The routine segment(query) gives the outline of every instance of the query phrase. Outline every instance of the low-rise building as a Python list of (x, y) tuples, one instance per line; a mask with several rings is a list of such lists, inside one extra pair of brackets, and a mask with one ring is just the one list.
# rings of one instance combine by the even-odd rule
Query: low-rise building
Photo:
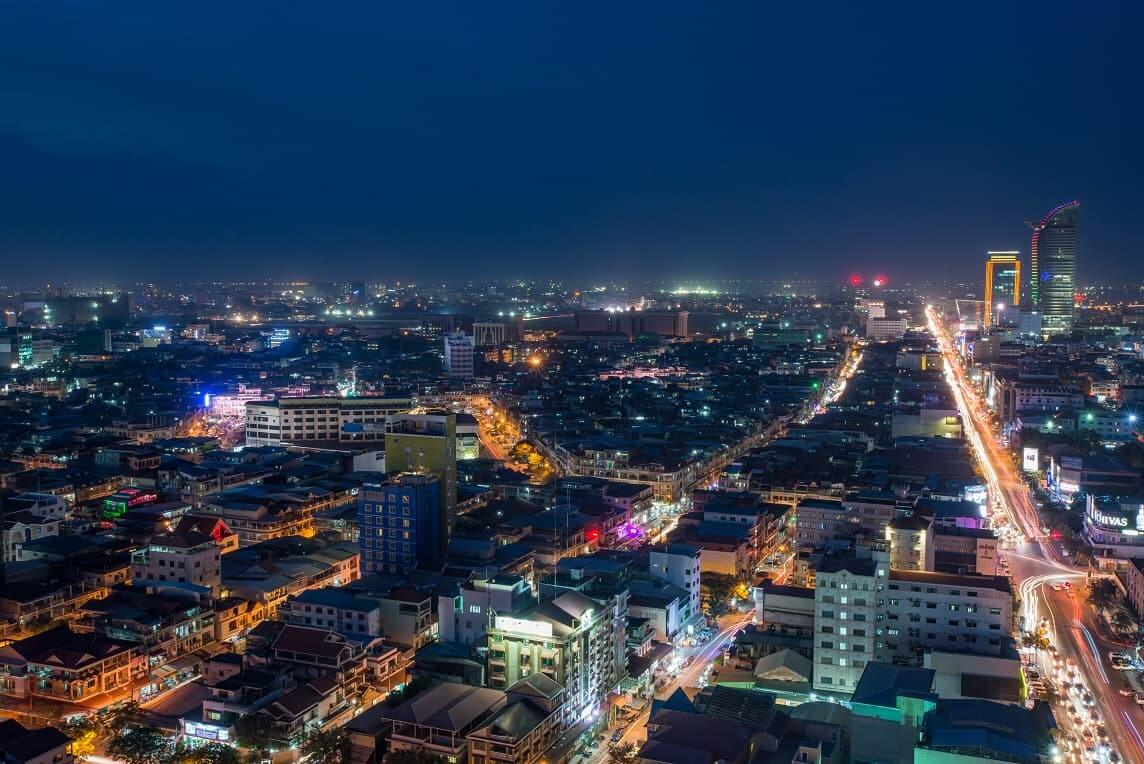
[(145, 648), (138, 643), (104, 637), (96, 634), (76, 633), (66, 626), (59, 626), (0, 647), (0, 694), (20, 699), (35, 697), (72, 702), (90, 701), (94, 697), (128, 687), (133, 680), (141, 679), (147, 672), (147, 660)]

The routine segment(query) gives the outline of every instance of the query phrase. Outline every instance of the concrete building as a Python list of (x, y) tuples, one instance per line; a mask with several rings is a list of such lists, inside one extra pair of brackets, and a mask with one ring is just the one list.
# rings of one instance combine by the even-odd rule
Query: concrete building
[(687, 601), (681, 604), (681, 619), (684, 626), (696, 623), (702, 619), (700, 574), (702, 550), (688, 544), (671, 543), (649, 547), (649, 573), (654, 578), (680, 588), (688, 593)]
[(920, 664), (925, 651), (938, 650), (999, 656), (1011, 647), (1012, 594), (1008, 579), (1002, 576), (960, 575), (915, 571), (898, 570), (890, 572), (882, 615), (886, 630), (885, 651), (879, 659), (891, 662)]
[(1041, 221), (1029, 224), (1033, 229), (1030, 253), (1030, 295), (1032, 304), (1043, 317), (1043, 331), (1045, 335), (1066, 334), (1072, 331), (1075, 309), (1079, 201), (1072, 201), (1050, 210)]
[(247, 401), (245, 405), (246, 427), (246, 442), (247, 446), (298, 444), (321, 442), (384, 442), (387, 416), (410, 410), (412, 402), (408, 399), (366, 398), (307, 398), (303, 397), (264, 401)]
[(1021, 265), (1018, 251), (989, 251), (985, 265), (984, 314), (984, 325), (988, 327), (999, 323), (1006, 310), (1015, 309), (1020, 305), (1021, 290)]
[(454, 413), (437, 411), (421, 414), (401, 414), (388, 417), (385, 424), (386, 470), (391, 471), (433, 473), (437, 478), (445, 517), (444, 530), (448, 533), (456, 513), (457, 493), (457, 419)]
[(417, 568), (436, 570), (443, 564), (446, 538), (446, 523), (439, 480), (435, 474), (402, 473), (383, 482), (364, 482), (359, 493), (359, 545), (363, 573), (408, 573)]
[(936, 405), (923, 405), (921, 406), (895, 409), (892, 416), (891, 438), (915, 437), (928, 437), (961, 438), (963, 434), (962, 420), (957, 409)]
[(880, 341), (900, 339), (909, 328), (909, 322), (907, 318), (901, 317), (870, 317), (867, 322), (867, 336), (872, 339)]
[(934, 571), (935, 549), (933, 524), (930, 519), (920, 515), (914, 514), (893, 518), (886, 527), (885, 538), (890, 550), (889, 562), (891, 570)]
[(569, 591), (539, 605), (526, 615), (516, 617), (496, 615), (488, 632), (488, 675), (492, 688), (505, 688), (534, 673), (539, 673), (566, 688), (569, 719), (580, 720), (601, 709), (608, 695), (623, 679), (625, 661), (617, 662), (617, 656), (625, 653), (624, 627), (615, 625), (612, 609), (580, 593)]
[(815, 589), (815, 637), (813, 689), (828, 692), (851, 693), (857, 685), (867, 662), (876, 660), (878, 605), (889, 574), (887, 559), (825, 559), (818, 568)]
[(439, 633), (441, 642), (473, 645), (485, 637), (495, 614), (511, 616), (528, 611), (535, 603), (533, 591), (526, 579), (518, 575), (501, 574), (489, 579), (473, 579), (460, 584), (456, 593), (442, 594), (438, 600)]
[(222, 580), (221, 548), (214, 538), (194, 530), (155, 536), (148, 546), (132, 555), (133, 579), (138, 585), (150, 585), (164, 582), (187, 583), (207, 587), (215, 594), (219, 593)]
[(443, 369), (446, 375), (453, 378), (472, 379), (474, 375), (474, 347), (473, 340), (462, 332), (458, 332), (444, 336)]

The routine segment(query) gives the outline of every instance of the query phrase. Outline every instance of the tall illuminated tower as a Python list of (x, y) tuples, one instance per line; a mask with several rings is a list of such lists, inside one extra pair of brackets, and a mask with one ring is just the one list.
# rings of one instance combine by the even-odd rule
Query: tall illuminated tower
[(989, 251), (985, 267), (984, 311), (984, 326), (991, 326), (999, 322), (1001, 312), (1007, 308), (1016, 308), (1020, 301), (1020, 276), (1021, 272), (1019, 251)]
[(1043, 320), (1043, 332), (1046, 336), (1070, 332), (1073, 325), (1079, 207), (1079, 201), (1073, 201), (1054, 208), (1038, 223), (1028, 223), (1032, 227), (1030, 295), (1035, 309), (1041, 313)]

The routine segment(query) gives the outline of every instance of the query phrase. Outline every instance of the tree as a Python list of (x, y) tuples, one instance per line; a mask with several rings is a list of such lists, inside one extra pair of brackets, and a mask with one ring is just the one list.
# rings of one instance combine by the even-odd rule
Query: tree
[(639, 759), (637, 749), (633, 743), (628, 742), (610, 745), (608, 751), (608, 764), (636, 764)]
[(119, 759), (129, 764), (155, 764), (166, 759), (172, 748), (163, 733), (156, 727), (145, 725), (128, 729), (114, 736), (108, 746), (107, 750), (109, 757)]
[(214, 742), (192, 747), (184, 745), (181, 740), (170, 753), (166, 764), (243, 764), (244, 758), (236, 748), (226, 744)]
[(328, 730), (315, 730), (305, 735), (300, 746), (304, 758), (323, 764), (343, 764), (349, 760), (349, 737), (344, 728), (336, 728)]
[(1117, 587), (1111, 580), (1100, 578), (1091, 580), (1088, 586), (1088, 601), (1099, 609), (1105, 609), (1111, 606), (1114, 602), (1117, 596)]
[(97, 717), (96, 721), (107, 734), (114, 736), (132, 726), (140, 724), (142, 720), (142, 710), (140, 704), (136, 701), (127, 701), (114, 706), (102, 713)]
[(415, 750), (407, 749), (399, 749), (386, 753), (383, 759), (383, 764), (444, 764), (444, 758), (420, 749)]
[(236, 739), (241, 747), (253, 749), (267, 749), (280, 741), (277, 727), (270, 718), (262, 714), (254, 713), (239, 718), (235, 723)]
[(1125, 632), (1133, 629), (1135, 622), (1125, 610), (1121, 609), (1112, 614), (1111, 624), (1114, 629), (1119, 632)]
[(709, 615), (716, 618), (726, 614), (729, 610), (729, 601), (733, 595), (737, 582), (733, 576), (722, 574), (708, 574), (701, 577), (701, 586), (706, 589), (707, 597), (707, 607)]
[(94, 719), (88, 716), (80, 716), (70, 720), (63, 726), (62, 730), (71, 740), (72, 753), (75, 760), (81, 762), (95, 754), (95, 742), (100, 732), (99, 728)]

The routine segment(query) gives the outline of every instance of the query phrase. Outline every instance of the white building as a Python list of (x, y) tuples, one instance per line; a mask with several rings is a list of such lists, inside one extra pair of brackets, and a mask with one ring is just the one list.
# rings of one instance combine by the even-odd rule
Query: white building
[(155, 536), (148, 547), (132, 555), (132, 576), (136, 585), (146, 585), (164, 582), (186, 583), (207, 587), (217, 594), (221, 585), (221, 548), (216, 540), (194, 529), (181, 533), (174, 533)]
[(815, 590), (815, 622), (813, 688), (828, 692), (852, 693), (857, 684), (867, 662), (876, 660), (878, 600), (881, 596), (889, 573), (886, 559), (827, 559), (818, 567)]
[(250, 401), (245, 404), (246, 426), (246, 445), (252, 446), (331, 441), (342, 442), (385, 443), (386, 416), (410, 410), (412, 403), (410, 399), (368, 398), (326, 398), (300, 397), (266, 401)]
[(900, 317), (869, 317), (867, 324), (867, 336), (872, 339), (879, 340), (891, 340), (901, 338), (909, 328), (908, 318)]
[(886, 591), (882, 623), (885, 627), (885, 653), (878, 659), (887, 662), (914, 662), (920, 666), (925, 651), (944, 651), (996, 656), (1003, 655), (1005, 641), (1010, 637), (1012, 618), (1012, 594), (1008, 579), (1002, 576), (962, 575), (917, 571), (891, 570)]
[(700, 565), (702, 549), (679, 542), (649, 547), (649, 572), (652, 577), (680, 588), (689, 593), (688, 602), (680, 604), (680, 619), (683, 626), (693, 625), (702, 617), (700, 575)]
[(495, 614), (510, 616), (534, 604), (532, 590), (525, 578), (515, 575), (502, 575), (489, 579), (468, 581), (459, 586), (457, 594), (440, 595), (438, 602), (439, 632), (441, 642), (471, 645), (483, 639)]
[(468, 379), (474, 377), (474, 347), (472, 339), (462, 332), (446, 335), (444, 339), (444, 372), (451, 377)]

